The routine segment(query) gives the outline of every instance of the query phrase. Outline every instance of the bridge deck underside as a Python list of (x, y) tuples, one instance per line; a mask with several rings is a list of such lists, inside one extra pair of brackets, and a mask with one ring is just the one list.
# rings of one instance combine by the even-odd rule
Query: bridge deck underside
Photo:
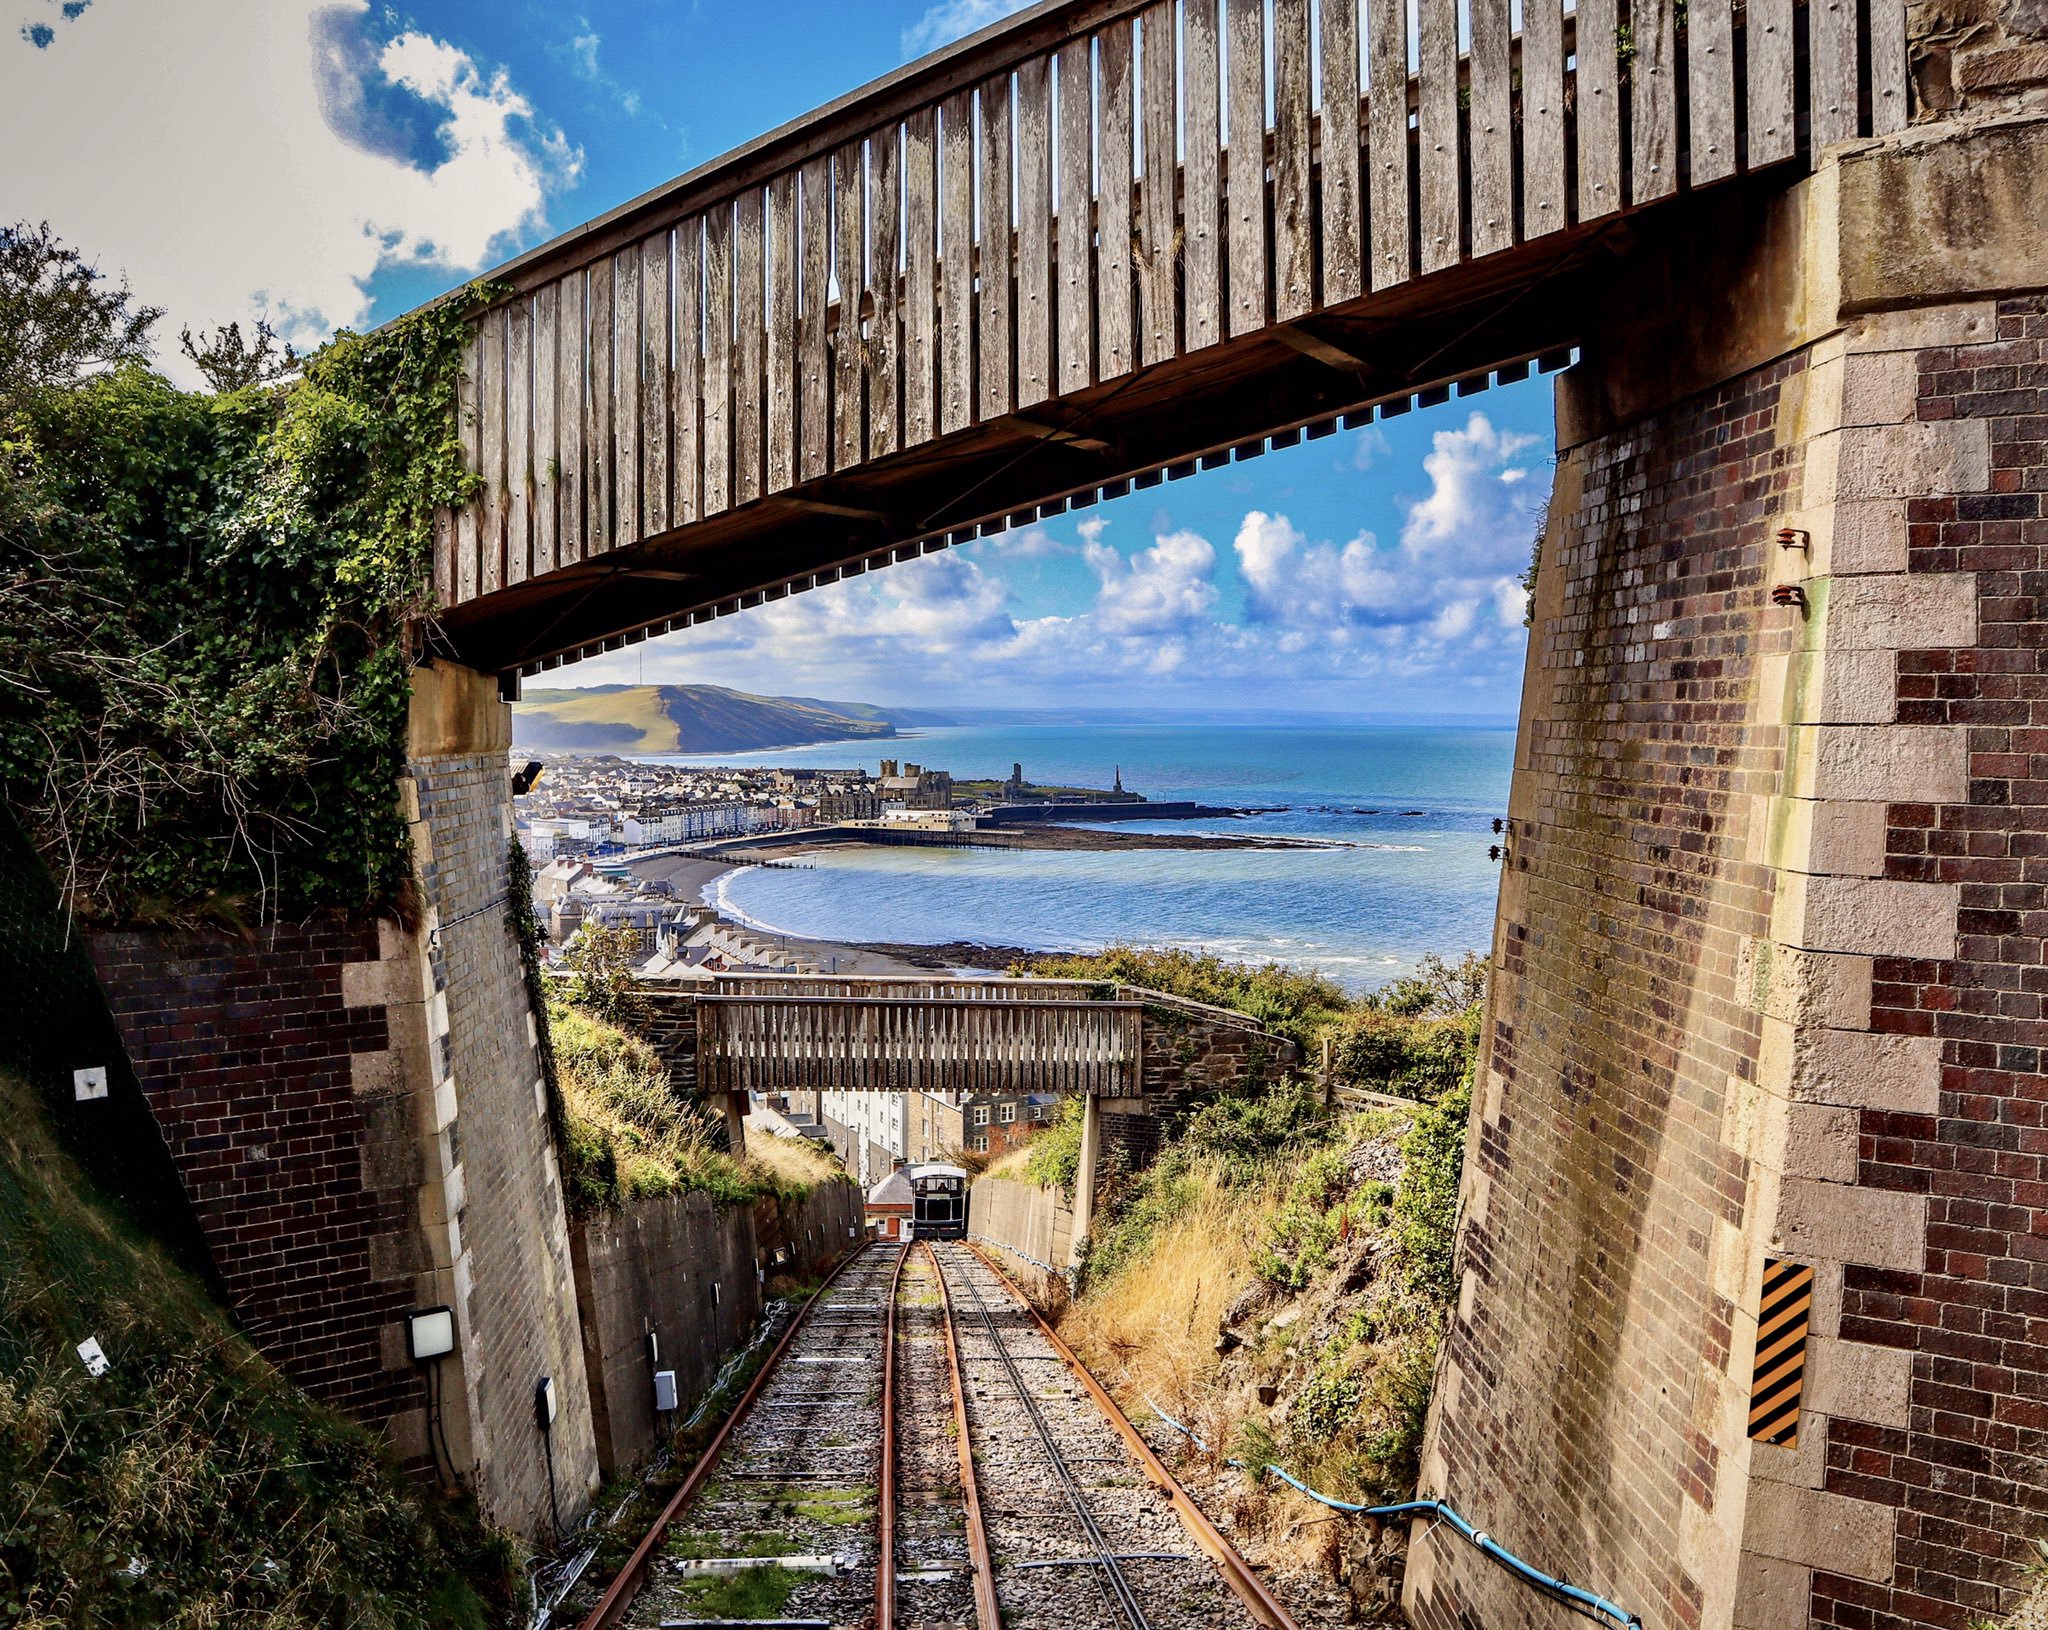
[(1623, 216), (1729, 180), (1789, 183), (1821, 145), (1904, 123), (1903, 9), (1745, 1), (1553, 0), (1413, 0), (1322, 0), (1170, 0), (1056, 0), (939, 53), (516, 261), (499, 275), (514, 291), (476, 317), (463, 391), (466, 453), (483, 480), (478, 503), (443, 520), (435, 565), (442, 648), (476, 667), (526, 672), (1126, 491), (1453, 388), (1469, 390), (1565, 353)]

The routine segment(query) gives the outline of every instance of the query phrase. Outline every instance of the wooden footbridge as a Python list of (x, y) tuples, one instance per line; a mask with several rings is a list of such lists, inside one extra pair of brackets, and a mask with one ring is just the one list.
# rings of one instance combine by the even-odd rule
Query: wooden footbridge
[(512, 291), (476, 317), (464, 389), (464, 430), (483, 496), (441, 525), (436, 564), (442, 649), (472, 666), (516, 676), (1355, 423), (1564, 361), (1584, 319), (1573, 282), (1624, 216), (1751, 176), (1787, 184), (1829, 143), (1903, 128), (1908, 113), (1902, 0), (1175, 0), (1050, 0), (824, 107), (491, 273)]
[(691, 999), (695, 1021), (695, 1086), (703, 1092), (880, 1091), (950, 1090), (1060, 1093), (1124, 1099), (1143, 1092), (1146, 1012), (1170, 1012), (1210, 1028), (1264, 1037), (1263, 1025), (1245, 1015), (1140, 988), (1076, 980), (886, 976), (858, 977), (729, 975)]

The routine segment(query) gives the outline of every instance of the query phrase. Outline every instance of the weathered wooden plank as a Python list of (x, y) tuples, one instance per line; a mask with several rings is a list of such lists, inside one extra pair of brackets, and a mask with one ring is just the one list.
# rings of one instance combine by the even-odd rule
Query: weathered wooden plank
[(973, 92), (963, 90), (947, 98), (941, 105), (940, 206), (941, 258), (938, 333), (938, 429), (943, 435), (958, 431), (972, 422), (974, 403), (974, 215)]
[(1322, 241), (1322, 302), (1328, 306), (1353, 299), (1364, 293), (1363, 240), (1360, 157), (1360, 79), (1359, 0), (1321, 0), (1322, 104), (1320, 118), (1321, 175), (1320, 226)]
[(1688, 0), (1687, 103), (1689, 130), (1690, 183), (1695, 187), (1733, 175), (1736, 161), (1733, 25), (1731, 0)]
[(478, 372), (479, 472), (483, 483), (480, 509), (479, 594), (493, 593), (504, 586), (505, 509), (507, 504), (505, 442), (506, 408), (506, 313), (503, 307), (485, 313), (478, 321)]
[(1887, 135), (1905, 129), (1909, 116), (1907, 89), (1907, 40), (1905, 7), (1901, 0), (1870, 0), (1868, 30), (1872, 135)]
[[(465, 471), (482, 478), (482, 466), (480, 411), (481, 323), (473, 323), (467, 330), (457, 384), (458, 433)], [(454, 533), (455, 556), (451, 591), (443, 597), (446, 604), (460, 604), (474, 598), (478, 592), (483, 504), (481, 491), (456, 514)]]
[(703, 274), (703, 221), (695, 215), (684, 218), (676, 228), (674, 303), (674, 376), (671, 396), (673, 420), (672, 512), (675, 524), (682, 525), (703, 515), (703, 424), (702, 361), (704, 341)]
[(1857, 6), (1854, 0), (1810, 0), (1807, 9), (1811, 71), (1811, 146), (1816, 157), (1826, 147), (1857, 136), (1858, 84)]
[(1457, 263), (1461, 253), (1463, 204), (1460, 167), (1457, 0), (1418, 0), (1418, 150), (1420, 166), (1420, 267), (1424, 274)]
[(1135, 319), (1132, 256), (1132, 207), (1135, 165), (1135, 61), (1131, 19), (1125, 18), (1110, 21), (1098, 35), (1100, 120), (1099, 139), (1099, 187), (1096, 202), (1097, 374), (1103, 380), (1121, 377), (1135, 365)]
[(868, 456), (878, 458), (891, 454), (901, 446), (901, 248), (903, 233), (900, 127), (892, 126), (870, 137), (870, 239), (869, 283), (874, 312), (867, 331), (868, 369)]
[(585, 306), (586, 273), (578, 269), (557, 283), (556, 459), (557, 509), (556, 565), (570, 565), (581, 558), (585, 541), (584, 492), (587, 457), (585, 450), (585, 414), (587, 387), (585, 380), (586, 325)]
[(1062, 46), (1058, 53), (1058, 224), (1056, 239), (1058, 303), (1057, 362), (1058, 388), (1063, 394), (1085, 388), (1093, 379), (1093, 151), (1094, 101), (1090, 43), (1085, 37)]
[(614, 266), (614, 447), (613, 474), (615, 497), (613, 516), (614, 546), (625, 546), (641, 537), (640, 486), (641, 315), (639, 294), (640, 258), (637, 245), (618, 251)]
[(672, 313), (670, 233), (666, 229), (642, 241), (640, 283), (641, 292), (640, 347), (641, 532), (644, 537), (666, 530), (672, 523), (671, 323)]
[(611, 260), (602, 258), (589, 268), (586, 293), (588, 317), (585, 429), (585, 526), (583, 556), (587, 558), (606, 552), (613, 546), (612, 512), (613, 502), (612, 457), (613, 277)]
[(1512, 115), (1512, 46), (1509, 0), (1469, 0), (1471, 39), (1469, 57), (1470, 104), (1469, 117), (1470, 246), (1475, 257), (1511, 247), (1514, 241), (1514, 165)]
[(1020, 65), (1017, 72), (1018, 178), (1016, 323), (1017, 327), (1016, 406), (1025, 409), (1047, 400), (1053, 391), (1052, 109), (1050, 59), (1040, 55)]
[(1368, 119), (1369, 195), (1371, 220), (1370, 285), (1375, 290), (1405, 281), (1412, 275), (1413, 239), (1408, 111), (1407, 0), (1368, 0), (1368, 52), (1370, 95)]
[(1748, 97), (1745, 166), (1751, 170), (1791, 157), (1796, 150), (1795, 97), (1795, 0), (1748, 0), (1744, 36)]
[(759, 187), (746, 187), (736, 197), (734, 232), (733, 333), (733, 502), (736, 507), (761, 496), (764, 467), (763, 370), (764, 311), (763, 194)]
[(531, 316), (528, 298), (519, 296), (506, 306), (506, 403), (505, 448), (507, 499), (505, 510), (505, 583), (509, 586), (525, 581), (531, 574), (531, 514), (532, 492), (531, 443)]
[(822, 155), (806, 163), (800, 172), (798, 261), (800, 277), (797, 352), (797, 478), (806, 482), (822, 477), (830, 468), (830, 356), (828, 327), (831, 238), (831, 160)]
[(1567, 197), (1562, 0), (1524, 0), (1522, 50), (1522, 234), (1527, 240), (1561, 229), (1569, 220)]
[(905, 269), (902, 323), (903, 446), (918, 446), (931, 440), (936, 430), (937, 312), (937, 173), (938, 139), (936, 107), (926, 107), (911, 114), (904, 124), (904, 243)]
[(839, 320), (833, 343), (832, 463), (837, 470), (856, 466), (866, 457), (864, 436), (866, 351), (861, 310), (866, 286), (864, 252), (866, 183), (864, 146), (856, 141), (834, 154), (835, 273), (839, 296)]
[(1176, 11), (1172, 0), (1159, 0), (1140, 15), (1141, 84), (1139, 121), (1143, 146), (1144, 176), (1139, 203), (1137, 277), (1139, 353), (1145, 365), (1167, 360), (1175, 354), (1177, 333), (1178, 211), (1176, 205), (1177, 137), (1177, 64)]
[(767, 313), (765, 338), (766, 492), (771, 494), (789, 489), (796, 479), (797, 437), (797, 315), (796, 172), (787, 170), (769, 180), (767, 191), (768, 231)]
[(1675, 193), (1678, 177), (1677, 106), (1675, 63), (1675, 0), (1630, 0), (1629, 15), (1633, 55), (1630, 65), (1631, 141), (1630, 196), (1637, 204)]
[(705, 348), (702, 375), (703, 514), (708, 517), (726, 512), (733, 504), (733, 440), (732, 402), (734, 277), (733, 272), (733, 208), (728, 202), (713, 207), (705, 216), (704, 263)]
[(548, 283), (536, 290), (533, 297), (533, 412), (531, 465), (533, 472), (532, 573), (535, 577), (557, 569), (558, 468), (557, 377), (559, 342), (557, 329), (559, 283)]
[(1269, 302), (1267, 270), (1267, 200), (1265, 180), (1266, 54), (1264, 0), (1226, 0), (1229, 143), (1226, 173), (1228, 333), (1234, 337), (1266, 327)]
[(1273, 245), (1272, 299), (1274, 321), (1285, 322), (1309, 312), (1315, 305), (1314, 268), (1315, 209), (1311, 186), (1311, 126), (1314, 85), (1311, 68), (1311, 21), (1309, 0), (1273, 0), (1274, 107), (1271, 197)]
[(1011, 226), (1013, 161), (1012, 85), (1007, 73), (983, 82), (977, 96), (980, 127), (980, 221), (977, 254), (978, 274), (975, 303), (979, 350), (978, 395), (983, 420), (1009, 413), (1013, 403), (1016, 267)]
[(1192, 350), (1216, 343), (1223, 337), (1224, 321), (1222, 261), (1224, 253), (1219, 4), (1222, 0), (1185, 0), (1184, 93), (1186, 99), (1182, 202), (1185, 349)]
[(1617, 0), (1579, 0), (1576, 16), (1575, 103), (1580, 221), (1587, 221), (1613, 213), (1621, 207), (1620, 112), (1616, 45)]

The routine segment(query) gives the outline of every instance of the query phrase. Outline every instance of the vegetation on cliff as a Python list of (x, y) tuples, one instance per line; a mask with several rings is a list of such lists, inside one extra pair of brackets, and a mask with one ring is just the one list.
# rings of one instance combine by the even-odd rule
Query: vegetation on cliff
[[(514, 1552), (466, 1513), (406, 1488), (369, 1435), (315, 1404), (260, 1359), (196, 1282), (131, 1226), (48, 1134), (38, 1094), (0, 1074), (0, 1621), (28, 1630), (68, 1627), (334, 1627), (338, 1630), (477, 1627), (503, 1619), (513, 1599)], [(75, 1349), (91, 1336), (111, 1361), (105, 1375), (91, 1377)]]
[(42, 227), (0, 228), (0, 787), (80, 915), (125, 921), (264, 920), (326, 908), (388, 907), (403, 900), (411, 869), (394, 790), (402, 769), (413, 633), (429, 610), (433, 516), (440, 505), (466, 501), (474, 480), (460, 468), (456, 399), (465, 298), (451, 301), (367, 336), (342, 334), (304, 362), (231, 330), (189, 349), (215, 390), (182, 391), (150, 367), (150, 331), (157, 318)]
[[(1108, 1173), (1083, 1273), (1061, 1327), (1092, 1366), (1124, 1391), (1135, 1415), (1149, 1418), (1151, 1401), (1194, 1429), (1206, 1451), (1161, 1431), (1188, 1458), (1184, 1472), (1233, 1515), (1236, 1538), (1272, 1567), (1305, 1566), (1350, 1584), (1353, 1614), (1371, 1621), (1390, 1607), (1388, 1572), (1345, 1551), (1356, 1536), (1274, 1479), (1229, 1468), (1228, 1460), (1278, 1465), (1327, 1493), (1361, 1503), (1404, 1498), (1414, 1490), (1439, 1338), (1455, 1294), (1453, 1239), (1485, 984), (1484, 962), (1426, 960), (1416, 974), (1354, 1001), (1326, 981), (1281, 968), (1243, 969), (1188, 953), (1116, 951), (1100, 957), (1060, 959), (1040, 971), (1137, 983), (1253, 1013), (1303, 1044), (1309, 1069), (1246, 1092), (1219, 1095), (1191, 1108), (1150, 1168), (1133, 1179)], [(1006, 1166), (1029, 1180), (1071, 1193), (1078, 1162), (1080, 1115), (1071, 1112)], [(1370, 1109), (1326, 1111), (1315, 1075), (1327, 1038), (1337, 1085), (1384, 1095)]]
[(565, 1189), (572, 1212), (583, 1216), (634, 1200), (681, 1192), (704, 1192), (720, 1205), (750, 1204), (764, 1198), (799, 1200), (819, 1184), (845, 1175), (833, 1158), (808, 1145), (773, 1137), (752, 1138), (745, 1157), (735, 1159), (723, 1146), (723, 1134), (672, 1082), (668, 1069), (653, 1047), (629, 1031), (639, 1012), (624, 931), (585, 928), (569, 955), (573, 977), (545, 1002), (541, 1026), (561, 1096), (565, 1122), (561, 1148)]

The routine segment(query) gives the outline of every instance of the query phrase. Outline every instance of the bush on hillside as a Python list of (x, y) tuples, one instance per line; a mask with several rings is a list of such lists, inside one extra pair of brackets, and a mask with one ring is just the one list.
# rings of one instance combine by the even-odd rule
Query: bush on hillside
[(634, 1200), (687, 1191), (703, 1192), (721, 1206), (748, 1204), (763, 1197), (799, 1198), (820, 1183), (842, 1175), (832, 1157), (790, 1140), (763, 1138), (757, 1152), (738, 1160), (719, 1146), (720, 1137), (698, 1107), (675, 1091), (666, 1067), (651, 1046), (610, 1023), (563, 1001), (549, 1003), (548, 1024), (566, 1112), (565, 1189), (572, 1212), (584, 1216)]
[(1039, 957), (1010, 971), (1038, 976), (1134, 985), (1249, 1014), (1310, 1052), (1325, 1029), (1341, 1017), (1352, 1005), (1342, 988), (1325, 976), (1271, 963), (1256, 967), (1228, 962), (1214, 955), (1176, 949), (1145, 949), (1121, 945), (1098, 953)]
[[(261, 1359), (162, 1248), (135, 1232), (54, 1143), (33, 1090), (0, 1076), (0, 1621), (27, 1630), (89, 1625), (135, 1630), (165, 1626), (329, 1626), (357, 1630), (475, 1630), (507, 1618), (514, 1598), (516, 1553), (466, 1513), (406, 1487), (369, 1435), (312, 1402)], [(86, 1336), (97, 1337), (112, 1364), (106, 1375), (89, 1377), (74, 1349)]]

